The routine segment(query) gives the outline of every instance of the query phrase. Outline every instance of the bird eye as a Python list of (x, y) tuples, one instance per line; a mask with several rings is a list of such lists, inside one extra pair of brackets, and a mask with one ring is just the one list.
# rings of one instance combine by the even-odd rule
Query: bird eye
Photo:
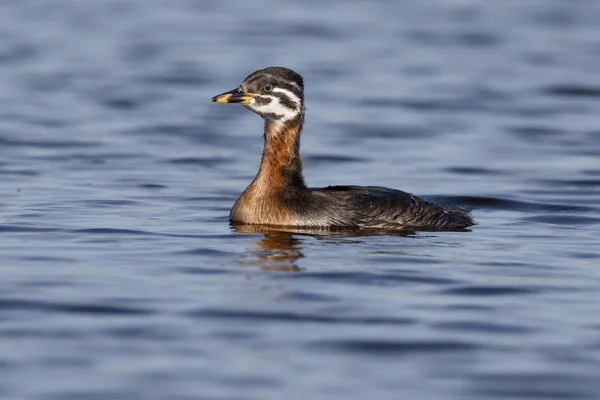
[(263, 89), (264, 91), (269, 92), (273, 90), (273, 85), (271, 84), (266, 84)]

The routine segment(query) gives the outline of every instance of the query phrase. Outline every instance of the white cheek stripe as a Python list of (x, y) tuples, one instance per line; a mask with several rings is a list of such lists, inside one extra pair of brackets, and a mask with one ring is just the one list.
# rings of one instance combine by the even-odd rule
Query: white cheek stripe
[[(250, 104), (253, 110), (257, 112), (265, 114), (268, 113), (273, 113), (282, 117), (278, 120), (282, 122), (292, 119), (298, 115), (299, 111), (297, 110), (292, 110), (286, 107), (281, 104), (278, 97), (274, 96), (266, 95), (262, 95), (261, 98), (268, 98), (272, 100), (269, 104), (261, 105), (257, 105), (254, 98), (250, 100)], [(277, 90), (282, 90), (280, 89), (274, 89)]]
[(273, 92), (281, 93), (288, 97), (290, 100), (298, 105), (300, 105), (300, 98), (292, 92), (286, 89), (279, 88), (275, 88), (274, 90), (273, 88)]

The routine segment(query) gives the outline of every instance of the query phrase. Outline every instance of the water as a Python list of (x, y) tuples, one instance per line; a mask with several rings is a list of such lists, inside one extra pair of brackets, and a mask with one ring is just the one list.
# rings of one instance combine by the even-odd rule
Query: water
[[(0, 8), (0, 391), (1, 399), (244, 399), (373, 398), (474, 399), (600, 399), (600, 245), (600, 74), (600, 2), (544, 0), (496, 2), (457, 0), (387, 2), (355, 1), (252, 1), (4, 1)], [(362, 184), (400, 188), (442, 203), (470, 207), (479, 224), (468, 232), (349, 237), (234, 230), (227, 222), (228, 209), (256, 173), (262, 144), (260, 119), (241, 107), (210, 104), (210, 97), (234, 87), (251, 71), (271, 65), (286, 65), (304, 74), (308, 112), (302, 151), (309, 185)]]

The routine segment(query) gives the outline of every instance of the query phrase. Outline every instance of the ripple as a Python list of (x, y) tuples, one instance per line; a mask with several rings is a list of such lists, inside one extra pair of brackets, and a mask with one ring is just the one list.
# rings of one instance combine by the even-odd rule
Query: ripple
[(537, 288), (521, 286), (496, 286), (487, 285), (483, 286), (465, 286), (454, 288), (444, 290), (444, 293), (453, 295), (470, 296), (509, 296), (533, 294), (541, 291), (541, 288)]
[(12, 233), (17, 232), (29, 232), (33, 233), (34, 232), (40, 233), (55, 232), (61, 231), (61, 229), (55, 228), (48, 228), (28, 226), (16, 225), (0, 225), (0, 233), (4, 232), (8, 232)]
[[(216, 275), (229, 274), (232, 272), (225, 269), (221, 269), (205, 267), (178, 267), (173, 269), (185, 274), (192, 275)], [(194, 254), (196, 253), (191, 253)]]
[(90, 304), (68, 303), (47, 302), (41, 301), (22, 299), (5, 299), (0, 299), (0, 309), (3, 311), (25, 311), (54, 312), (74, 314), (103, 315), (128, 316), (154, 314), (153, 310), (145, 308), (130, 307), (108, 304)]
[(102, 331), (103, 334), (119, 339), (132, 340), (139, 340), (168, 341), (181, 340), (183, 336), (180, 330), (175, 329), (171, 327), (160, 327), (152, 325), (146, 325), (142, 326), (134, 326), (109, 328)]
[(113, 228), (88, 228), (86, 229), (78, 229), (73, 231), (74, 233), (87, 234), (115, 235), (133, 235), (140, 236), (153, 235), (154, 233), (138, 230), (121, 229)]
[(567, 372), (558, 374), (543, 373), (522, 372), (518, 374), (514, 373), (479, 373), (473, 376), (473, 382), (476, 387), (478, 392), (485, 398), (508, 398), (523, 399), (527, 398), (546, 399), (594, 399), (597, 397), (590, 394), (596, 390), (589, 391), (585, 389), (597, 388), (593, 378), (586, 379), (583, 375), (572, 375)]
[(522, 125), (518, 126), (514, 126), (505, 128), (510, 132), (522, 138), (531, 139), (529, 138), (545, 140), (550, 137), (560, 136), (565, 134), (565, 131), (554, 127), (541, 126), (537, 125)]
[(0, 42), (0, 64), (3, 65), (22, 62), (27, 61), (33, 58), (37, 55), (37, 48), (31, 44), (19, 43), (12, 43), (8, 42), (4, 37)]
[[(139, 392), (134, 390), (105, 389), (91, 390), (68, 390), (59, 390), (49, 395), (43, 396), (48, 400), (102, 400), (106, 399), (117, 400), (129, 400), (138, 397)], [(172, 397), (173, 399), (177, 399), (177, 397)]]
[(416, 125), (402, 125), (384, 126), (357, 124), (343, 124), (339, 125), (336, 125), (336, 128), (344, 132), (344, 135), (354, 138), (366, 139), (377, 138), (383, 139), (404, 138), (414, 138), (423, 139), (432, 138), (439, 134), (439, 131), (433, 128)]
[(571, 84), (563, 84), (561, 85), (552, 85), (544, 88), (544, 92), (550, 95), (561, 97), (584, 98), (600, 98), (600, 86), (585, 85)]
[(132, 98), (120, 97), (111, 97), (113, 98), (106, 99), (102, 102), (106, 107), (111, 109), (128, 111), (137, 109), (141, 103), (137, 100)]
[(78, 202), (88, 205), (99, 206), (133, 206), (140, 205), (140, 201), (121, 199), (86, 199), (84, 200), (79, 200)]
[(485, 32), (474, 32), (467, 32), (461, 33), (455, 36), (455, 39), (457, 43), (469, 46), (476, 47), (487, 47), (496, 46), (501, 43), (501, 39), (496, 35)]
[(30, 170), (6, 170), (2, 169), (1, 171), (0, 169), (0, 175), (11, 176), (9, 175), (20, 176), (28, 176), (30, 177), (35, 176), (39, 176), (41, 172)]
[(572, 29), (578, 23), (578, 19), (575, 13), (572, 13), (567, 10), (557, 7), (558, 8), (542, 9), (531, 18), (533, 22), (545, 27), (548, 27), (555, 30), (558, 29)]
[(300, 37), (308, 39), (331, 40), (338, 38), (340, 34), (335, 28), (318, 23), (304, 22), (279, 23), (273, 20), (268, 26), (260, 24), (255, 24), (251, 26), (245, 26), (232, 31), (232, 35), (238, 39), (249, 45), (257, 43), (262, 43), (281, 37), (293, 38), (295, 40)]
[(453, 167), (449, 167), (444, 169), (446, 172), (459, 174), (464, 175), (506, 175), (507, 173), (502, 171), (481, 167), (459, 166), (455, 166)]
[(576, 226), (591, 225), (600, 224), (600, 218), (596, 218), (587, 216), (561, 215), (552, 214), (550, 215), (543, 215), (529, 216), (521, 218), (522, 221), (544, 223), (556, 225), (571, 226)]
[(538, 202), (524, 201), (494, 197), (460, 196), (428, 196), (428, 199), (442, 204), (453, 205), (462, 205), (463, 207), (486, 208), (501, 210), (506, 210), (526, 212), (546, 212), (550, 211), (563, 213), (574, 212), (597, 212), (596, 207), (567, 204), (546, 203)]
[(539, 180), (538, 182), (546, 184), (549, 186), (575, 186), (585, 188), (598, 188), (600, 191), (600, 179), (547, 179), (543, 180)]
[[(303, 280), (308, 279), (322, 280), (327, 282), (348, 283), (362, 285), (397, 285), (401, 283), (416, 283), (440, 285), (454, 284), (458, 282), (452, 279), (427, 276), (418, 276), (409, 274), (393, 273), (389, 273), (385, 274), (381, 273), (355, 272), (306, 272), (299, 275), (294, 275), (294, 279), (299, 279)], [(414, 261), (411, 257), (410, 261)]]
[(559, 106), (553, 106), (537, 104), (522, 104), (524, 105), (513, 106), (509, 106), (504, 109), (503, 112), (517, 116), (525, 117), (535, 119), (547, 117), (552, 118), (568, 114), (576, 114), (586, 113), (589, 111), (586, 105), (574, 104), (568, 105), (562, 104)]
[(452, 322), (444, 322), (433, 324), (433, 328), (437, 329), (460, 332), (471, 332), (495, 334), (507, 334), (511, 335), (516, 334), (527, 334), (537, 331), (530, 327), (519, 325), (505, 324), (490, 322), (459, 321), (454, 321)]
[(176, 254), (187, 255), (196, 255), (216, 257), (222, 257), (226, 256), (237, 255), (237, 253), (228, 252), (214, 249), (210, 248), (197, 248), (195, 249), (176, 252)]
[(48, 148), (70, 148), (93, 147), (100, 147), (102, 143), (94, 142), (86, 142), (74, 140), (67, 140), (63, 141), (59, 140), (23, 140), (8, 138), (0, 136), (0, 146), (15, 147), (25, 147)]
[(190, 63), (177, 63), (179, 64), (172, 65), (165, 71), (141, 77), (140, 81), (143, 83), (162, 85), (187, 87), (192, 86), (202, 86), (214, 81), (214, 77), (206, 70), (197, 65)]
[(169, 188), (169, 186), (159, 184), (148, 183), (144, 184), (140, 184), (136, 186), (142, 189), (156, 190), (165, 189)]
[[(217, 131), (207, 126), (200, 126), (193, 124), (189, 125), (185, 124), (154, 124), (147, 126), (142, 126), (129, 130), (124, 133), (136, 136), (152, 136), (168, 138), (174, 137), (188, 141), (201, 143), (203, 145), (225, 146), (226, 148), (231, 146), (232, 136)], [(244, 141), (243, 137), (240, 141)]]
[(501, 43), (501, 39), (496, 35), (482, 31), (471, 31), (448, 34), (448, 32), (435, 32), (431, 30), (421, 29), (415, 29), (404, 32), (404, 36), (410, 41), (418, 45), (425, 45), (435, 47), (454, 45), (462, 47), (488, 47), (495, 46)]
[(140, 41), (136, 41), (132, 43), (123, 43), (123, 50), (121, 54), (123, 58), (127, 61), (138, 63), (145, 63), (155, 59), (162, 55), (164, 47), (158, 44), (159, 43)]
[(295, 291), (289, 292), (280, 297), (290, 300), (304, 302), (312, 302), (319, 303), (334, 302), (341, 301), (338, 297), (327, 295), (315, 293), (311, 293), (303, 291)]
[(229, 165), (234, 162), (233, 158), (227, 157), (186, 157), (182, 158), (169, 159), (165, 162), (176, 165), (196, 165), (204, 167), (211, 167), (219, 165)]
[(325, 155), (327, 154), (320, 155), (308, 155), (303, 158), (306, 160), (307, 165), (318, 165), (316, 166), (331, 164), (350, 163), (365, 162), (368, 160), (361, 157), (357, 157), (337, 155)]
[(309, 345), (320, 350), (329, 350), (363, 354), (373, 356), (397, 356), (403, 354), (412, 354), (416, 353), (425, 354), (434, 354), (438, 356), (445, 353), (472, 351), (478, 350), (480, 346), (471, 342), (447, 340), (378, 340), (356, 339), (352, 340), (344, 339), (338, 339), (336, 340), (324, 340), (311, 342)]
[(81, 339), (85, 334), (78, 330), (64, 329), (44, 329), (34, 328), (36, 329), (28, 328), (9, 328), (0, 329), (0, 337), (4, 337), (12, 339), (37, 338), (65, 340), (72, 340)]
[(340, 38), (342, 37), (342, 33), (338, 30), (332, 27), (318, 23), (311, 23), (300, 23), (286, 24), (281, 26), (281, 30), (285, 32), (285, 34), (295, 38), (300, 37), (323, 39), (328, 39), (330, 40)]
[(72, 88), (75, 84), (77, 76), (75, 72), (61, 71), (50, 71), (52, 72), (38, 73), (35, 72), (26, 74), (22, 79), (23, 85), (29, 93), (32, 91), (37, 93), (44, 94), (50, 93), (55, 94), (62, 91), (66, 91)]
[(483, 109), (482, 105), (467, 103), (457, 99), (434, 98), (424, 99), (419, 99), (407, 98), (403, 99), (399, 98), (368, 98), (360, 101), (361, 105), (376, 107), (385, 107), (404, 108), (409, 110), (434, 112), (439, 111), (470, 111), (481, 110)]
[(270, 321), (275, 322), (311, 322), (316, 323), (345, 324), (399, 325), (406, 325), (415, 323), (415, 319), (407, 318), (366, 317), (354, 317), (327, 315), (319, 315), (303, 313), (267, 311), (240, 310), (201, 309), (186, 313), (186, 315), (197, 318), (205, 318), (250, 320), (266, 322)]
[[(74, 258), (55, 256), (45, 256), (27, 255), (29, 256), (24, 256), (19, 259), (26, 261), (43, 262), (72, 263), (78, 260)], [(50, 283), (42, 282), (43, 285), (47, 285)], [(60, 284), (58, 283), (52, 283), (55, 284)]]

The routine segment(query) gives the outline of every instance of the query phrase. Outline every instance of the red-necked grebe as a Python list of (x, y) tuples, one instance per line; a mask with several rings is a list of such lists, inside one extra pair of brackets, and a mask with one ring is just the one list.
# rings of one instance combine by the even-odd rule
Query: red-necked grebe
[(369, 186), (331, 186), (323, 188), (308, 188), (304, 181), (300, 156), (300, 138), (305, 115), (303, 78), (297, 73), (287, 68), (279, 67), (271, 67), (254, 72), (248, 76), (238, 88), (211, 98), (214, 103), (238, 103), (261, 116), (264, 121), (264, 149), (259, 170), (255, 178), (234, 204), (230, 214), (230, 221), (235, 224), (250, 224), (278, 226), (363, 229), (379, 228), (386, 229), (458, 229), (470, 226), (475, 223), (466, 209), (442, 206), (424, 200), (403, 191), (383, 187)]

